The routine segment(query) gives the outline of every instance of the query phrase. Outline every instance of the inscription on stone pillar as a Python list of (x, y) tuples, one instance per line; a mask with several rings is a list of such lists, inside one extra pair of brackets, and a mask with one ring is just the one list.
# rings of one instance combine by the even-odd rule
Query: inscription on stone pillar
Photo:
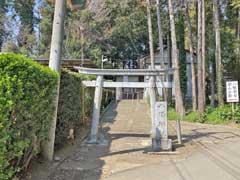
[(166, 139), (168, 138), (167, 121), (167, 103), (165, 102), (156, 102), (155, 107), (155, 119), (154, 124), (156, 131), (156, 138), (159, 139)]
[(155, 113), (153, 127), (155, 131), (155, 138), (152, 139), (153, 144), (152, 144), (154, 152), (155, 151), (163, 150), (170, 151), (172, 150), (172, 143), (171, 139), (168, 139), (168, 134), (167, 115), (167, 102), (156, 102), (155, 105)]

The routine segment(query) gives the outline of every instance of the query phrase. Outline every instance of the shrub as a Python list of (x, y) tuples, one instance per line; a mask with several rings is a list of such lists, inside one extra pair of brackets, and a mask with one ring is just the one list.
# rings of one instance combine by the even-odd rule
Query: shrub
[(21, 55), (9, 54), (1, 54), (0, 57), (0, 179), (5, 180), (10, 179), (17, 171), (27, 167), (32, 157), (38, 153), (39, 151), (40, 142), (46, 139), (48, 134), (48, 128), (52, 119), (54, 107), (53, 99), (56, 94), (56, 91), (58, 75), (46, 67), (44, 67)]
[(225, 105), (220, 107), (214, 108), (212, 108), (208, 107), (205, 112), (205, 121), (208, 123), (216, 124), (227, 123), (234, 120), (235, 118), (235, 122), (240, 122), (240, 116), (239, 107), (238, 105), (233, 114), (231, 105)]
[(234, 119), (236, 123), (240, 123), (240, 107), (238, 104), (234, 112)]
[[(234, 120), (236, 123), (240, 123), (240, 109), (239, 105), (236, 107), (234, 113), (232, 113), (232, 109), (231, 105), (225, 105), (223, 106), (214, 108), (208, 107), (205, 110), (202, 117), (199, 120), (198, 112), (189, 112), (184, 116), (183, 120), (189, 121), (192, 122), (208, 123), (211, 124), (225, 124), (230, 122)], [(168, 119), (171, 120), (175, 120), (180, 117), (179, 116), (175, 110), (174, 108), (170, 107), (168, 110)]]
[(174, 108), (170, 107), (168, 109), (168, 117), (166, 117), (170, 120), (176, 120), (180, 118), (180, 115), (176, 112)]
[(184, 118), (184, 120), (192, 122), (197, 122), (199, 118), (198, 113), (196, 112), (189, 112), (189, 114), (188, 112)]
[(69, 129), (75, 129), (75, 130), (83, 124), (86, 125), (90, 115), (92, 111), (92, 106), (94, 94), (94, 88), (88, 88), (82, 86), (82, 80), (90, 80), (94, 78), (94, 76), (88, 76), (66, 70), (67, 69), (62, 69), (61, 74), (61, 78), (59, 98), (58, 113), (55, 144), (57, 145), (61, 145), (65, 143), (69, 134)]

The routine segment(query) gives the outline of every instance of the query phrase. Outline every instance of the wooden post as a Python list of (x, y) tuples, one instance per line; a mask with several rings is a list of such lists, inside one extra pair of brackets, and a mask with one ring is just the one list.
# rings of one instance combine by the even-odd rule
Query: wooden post
[(181, 120), (177, 119), (179, 120), (176, 120), (176, 128), (177, 132), (178, 144), (182, 144), (181, 130), (181, 126), (180, 121), (182, 121), (183, 118), (181, 114), (181, 118), (180, 116)]
[(233, 101), (232, 106), (232, 117), (233, 115), (232, 121), (235, 122), (235, 106)]
[[(52, 34), (51, 49), (50, 54), (49, 67), (57, 72), (59, 72), (58, 73), (60, 77), (61, 65), (62, 45), (63, 40), (64, 28), (65, 5), (65, 0), (57, 0), (55, 4), (55, 8), (53, 26)], [(43, 148), (43, 155), (47, 160), (52, 161), (53, 159), (54, 153), (55, 133), (56, 128), (57, 116), (58, 100), (59, 94), (60, 78), (58, 81), (57, 94), (55, 100), (55, 110), (54, 114), (53, 119), (49, 128), (49, 131), (48, 140), (44, 143)]]
[(88, 142), (88, 143), (93, 144), (97, 143), (98, 139), (98, 130), (100, 115), (101, 106), (102, 96), (103, 78), (104, 77), (100, 75), (98, 76), (97, 76), (95, 92), (94, 101), (93, 113), (92, 118), (92, 122), (90, 138)]

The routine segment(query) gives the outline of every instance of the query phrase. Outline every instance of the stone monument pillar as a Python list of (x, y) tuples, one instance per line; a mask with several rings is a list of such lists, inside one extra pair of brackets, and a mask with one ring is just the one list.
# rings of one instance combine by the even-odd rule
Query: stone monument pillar
[(155, 105), (155, 117), (153, 127), (155, 131), (155, 138), (152, 139), (152, 146), (154, 151), (171, 151), (172, 149), (172, 143), (171, 139), (168, 139), (168, 131), (167, 112), (167, 102), (156, 102)]

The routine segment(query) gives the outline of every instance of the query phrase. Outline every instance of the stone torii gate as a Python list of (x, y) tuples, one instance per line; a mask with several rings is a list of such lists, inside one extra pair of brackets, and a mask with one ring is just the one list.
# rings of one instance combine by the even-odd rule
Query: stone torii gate
[[(78, 67), (74, 67), (80, 74), (96, 75), (96, 81), (83, 81), (83, 85), (89, 87), (95, 87), (95, 91), (93, 111), (92, 118), (91, 128), (91, 132), (88, 143), (93, 144), (97, 144), (99, 139), (98, 134), (98, 129), (100, 118), (100, 113), (102, 97), (102, 91), (103, 87), (110, 88), (149, 88), (149, 93), (151, 105), (151, 121), (152, 125), (151, 132), (152, 143), (152, 147), (154, 151), (159, 150), (172, 150), (172, 143), (171, 139), (168, 139), (167, 124), (167, 102), (156, 102), (156, 88), (172, 88), (172, 83), (168, 82), (156, 82), (156, 77), (173, 74), (174, 69), (161, 70), (155, 69), (97, 69)], [(105, 75), (116, 76), (149, 76), (149, 82), (107, 82), (103, 80)]]

